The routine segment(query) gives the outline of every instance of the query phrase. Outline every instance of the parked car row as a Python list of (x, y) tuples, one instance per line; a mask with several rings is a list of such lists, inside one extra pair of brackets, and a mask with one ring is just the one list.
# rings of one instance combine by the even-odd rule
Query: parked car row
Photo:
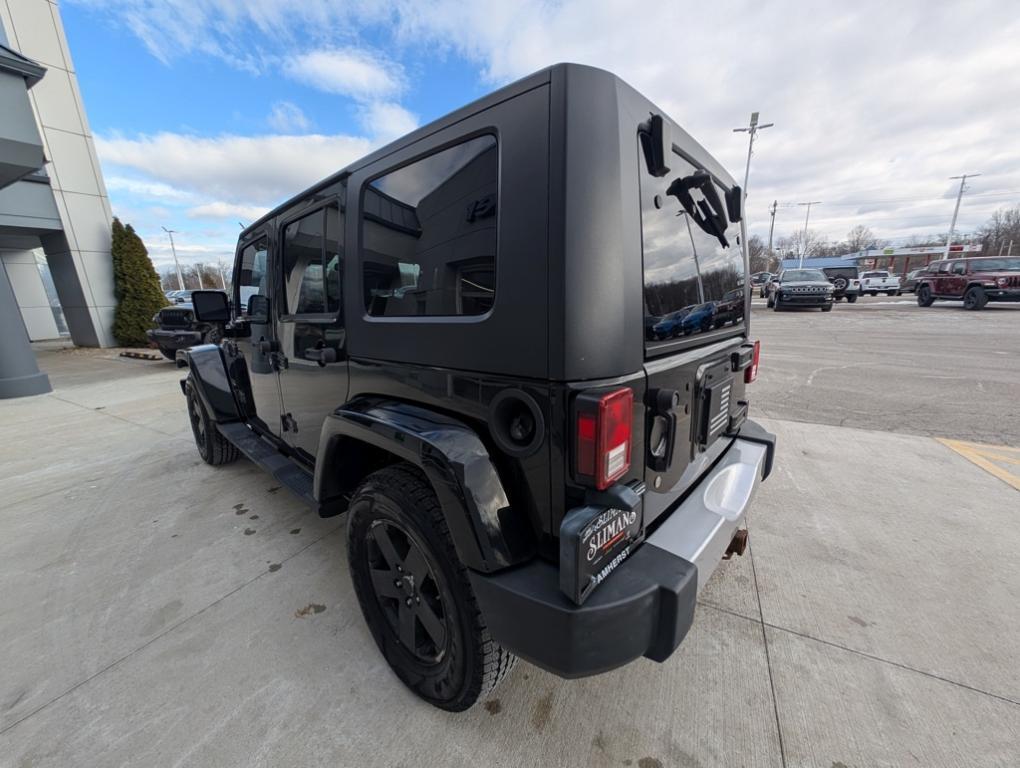
[(851, 304), (861, 295), (875, 296), (881, 293), (891, 296), (898, 296), (906, 292), (916, 293), (918, 306), (928, 307), (937, 300), (961, 300), (967, 310), (979, 310), (989, 302), (1020, 302), (1020, 257), (971, 257), (936, 261), (900, 276), (885, 270), (866, 271), (859, 274), (855, 266), (805, 270), (786, 270), (777, 275), (765, 272), (752, 276), (752, 284), (759, 286), (759, 295), (767, 300), (767, 307), (774, 308), (801, 303), (823, 306), (821, 291), (807, 291), (807, 283), (813, 289), (821, 289), (823, 278), (830, 286), (829, 296), (832, 302), (845, 298)]
[(725, 293), (720, 300), (691, 305), (659, 317), (646, 317), (646, 337), (650, 340), (660, 340), (699, 333), (722, 327), (727, 323), (737, 324), (744, 316), (744, 289), (736, 289)]
[(168, 301), (177, 304), (187, 303), (191, 301), (192, 290), (173, 290), (164, 292)]

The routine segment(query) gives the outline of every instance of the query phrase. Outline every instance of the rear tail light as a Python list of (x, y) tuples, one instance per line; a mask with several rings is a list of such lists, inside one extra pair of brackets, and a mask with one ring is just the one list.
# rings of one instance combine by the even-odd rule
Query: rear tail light
[(576, 471), (579, 481), (593, 483), (597, 489), (603, 490), (628, 472), (630, 467), (633, 411), (633, 391), (627, 387), (604, 394), (583, 394), (578, 397), (575, 405), (576, 441), (575, 445)]
[(758, 371), (760, 354), (760, 340), (755, 340), (753, 348), (753, 354), (751, 364), (744, 370), (744, 381), (748, 384), (754, 382), (756, 379)]

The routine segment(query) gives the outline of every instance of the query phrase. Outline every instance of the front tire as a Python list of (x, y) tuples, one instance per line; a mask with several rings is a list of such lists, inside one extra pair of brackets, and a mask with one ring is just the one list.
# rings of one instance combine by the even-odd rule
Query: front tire
[(234, 461), (239, 457), (239, 450), (220, 433), (216, 425), (210, 418), (199, 396), (193, 376), (188, 375), (185, 386), (186, 401), (193, 434), (201, 458), (208, 464), (215, 466), (225, 465)]
[(772, 306), (773, 310), (777, 312), (780, 311), (780, 301), (777, 297), (773, 301)]
[(857, 294), (847, 294), (846, 297), (847, 302), (852, 304), (856, 302), (858, 298)]
[(176, 361), (176, 350), (163, 347), (159, 347), (160, 353), (167, 359), (171, 361)]
[(822, 311), (825, 312), (831, 312), (833, 308), (833, 304), (829, 304), (822, 307)]
[(966, 291), (964, 298), (964, 308), (968, 310), (982, 310), (987, 303), (988, 299), (984, 290), (978, 286), (973, 286)]
[(916, 299), (919, 307), (930, 307), (934, 301), (930, 286), (925, 284), (918, 287), (916, 291)]
[(432, 487), (416, 468), (403, 463), (374, 472), (360, 485), (351, 502), (347, 533), (348, 563), (354, 588), (366, 621), (380, 651), (400, 680), (424, 700), (442, 709), (459, 713), (489, 694), (512, 669), (517, 657), (493, 640), (479, 608), (465, 568), (457, 556), (446, 521)]

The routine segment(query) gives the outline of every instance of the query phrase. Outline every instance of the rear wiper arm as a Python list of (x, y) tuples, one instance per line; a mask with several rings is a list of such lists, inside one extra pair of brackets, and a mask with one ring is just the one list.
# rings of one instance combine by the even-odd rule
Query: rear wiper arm
[[(728, 247), (728, 241), (725, 235), (727, 223), (722, 202), (709, 174), (703, 170), (698, 170), (690, 175), (674, 180), (667, 189), (667, 194), (677, 198), (686, 212), (703, 231), (718, 238), (723, 247)], [(695, 202), (689, 190), (696, 188), (702, 192), (704, 199)]]

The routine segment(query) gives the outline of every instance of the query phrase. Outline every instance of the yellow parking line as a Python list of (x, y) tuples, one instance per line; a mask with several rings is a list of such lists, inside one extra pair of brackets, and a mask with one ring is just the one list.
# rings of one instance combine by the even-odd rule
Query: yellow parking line
[(999, 451), (1015, 452), (1020, 453), (1017, 449), (1006, 446), (985, 445), (941, 438), (936, 438), (936, 440), (996, 477), (1010, 485), (1016, 490), (1020, 490), (1020, 475), (1015, 474), (997, 465), (992, 461), (1001, 461), (1020, 465), (1020, 461), (1010, 457), (1003, 456)]

